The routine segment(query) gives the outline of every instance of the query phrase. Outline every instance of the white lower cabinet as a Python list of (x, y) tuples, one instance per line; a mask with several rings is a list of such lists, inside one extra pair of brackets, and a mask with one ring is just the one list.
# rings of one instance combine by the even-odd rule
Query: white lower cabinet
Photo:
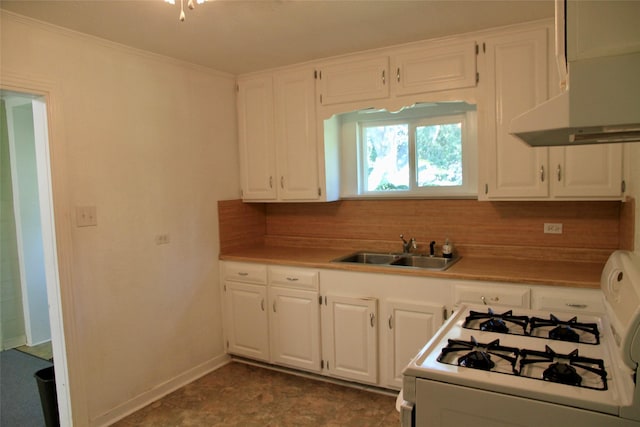
[(269, 361), (269, 336), (266, 307), (267, 301), (267, 289), (265, 285), (260, 285), (230, 281), (226, 281), (224, 286), (227, 318), (227, 348), (230, 353), (265, 361)]
[(329, 375), (365, 383), (376, 384), (378, 376), (378, 350), (377, 339), (378, 335), (377, 318), (377, 298), (360, 298), (327, 294), (325, 297), (322, 316), (323, 340), (323, 358), (326, 371)]
[(387, 349), (386, 354), (389, 359), (386, 368), (388, 372), (384, 386), (400, 389), (402, 385), (402, 370), (437, 331), (444, 321), (445, 309), (443, 304), (433, 304), (391, 300), (387, 300), (384, 305), (386, 314), (381, 328), (386, 330), (384, 334), (386, 338)]
[(318, 287), (318, 272), (309, 270), (272, 267), (269, 271), (269, 303), (270, 307), (269, 322), (271, 357), (273, 363), (314, 372), (321, 372), (320, 331), (320, 309)]

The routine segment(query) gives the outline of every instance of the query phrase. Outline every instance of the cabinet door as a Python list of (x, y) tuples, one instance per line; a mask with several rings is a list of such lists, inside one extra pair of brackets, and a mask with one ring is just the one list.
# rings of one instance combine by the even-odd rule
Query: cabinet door
[(311, 371), (320, 372), (320, 313), (317, 292), (274, 287), (269, 290), (271, 346), (271, 357), (273, 362), (279, 364)]
[(486, 39), (483, 57), (485, 68), (480, 77), (480, 84), (484, 109), (479, 109), (482, 119), (479, 131), (479, 141), (481, 157), (481, 169), (485, 177), (480, 181), (479, 198), (536, 198), (547, 197), (549, 193), (548, 178), (548, 150), (544, 148), (532, 148), (519, 139), (509, 134), (509, 126), (512, 119), (547, 99), (548, 95), (548, 61), (549, 53), (548, 44), (549, 30), (546, 26), (538, 29), (516, 32)]
[(605, 144), (603, 145), (592, 145), (552, 148), (550, 153), (552, 173), (550, 177), (552, 184), (552, 192), (555, 197), (621, 198), (623, 194), (622, 188), (623, 174), (623, 148), (621, 144)]
[(360, 298), (337, 296), (327, 296), (322, 315), (324, 345), (323, 352), (328, 374), (334, 376), (354, 380), (359, 382), (377, 384), (377, 298)]
[(276, 198), (276, 172), (274, 134), (273, 89), (272, 76), (264, 76), (239, 79), (238, 84), (238, 115), (241, 183), (244, 200), (270, 200)]
[(398, 389), (402, 387), (402, 371), (409, 362), (437, 331), (444, 321), (444, 305), (420, 304), (397, 301), (388, 301), (386, 305), (386, 325), (381, 326), (387, 329), (387, 349), (390, 358), (387, 367), (389, 374), (387, 385)]
[(352, 61), (320, 66), (318, 84), (321, 105), (329, 105), (350, 102), (385, 98), (389, 96), (388, 74), (389, 61), (387, 56), (378, 56), (380, 57), (366, 58)]
[(476, 41), (465, 41), (452, 43), (437, 43), (426, 45), (420, 48), (393, 56), (391, 70), (394, 83), (394, 91), (396, 95), (405, 95), (451, 89), (472, 87), (476, 85)]
[(318, 155), (318, 147), (316, 134), (315, 87), (314, 70), (310, 68), (305, 68), (275, 73), (275, 93), (276, 143), (278, 177), (277, 181), (279, 198), (285, 200), (315, 200), (319, 198)]
[(230, 281), (226, 281), (224, 287), (226, 298), (228, 352), (260, 360), (269, 361), (269, 338), (266, 305), (267, 307), (267, 295), (266, 286)]

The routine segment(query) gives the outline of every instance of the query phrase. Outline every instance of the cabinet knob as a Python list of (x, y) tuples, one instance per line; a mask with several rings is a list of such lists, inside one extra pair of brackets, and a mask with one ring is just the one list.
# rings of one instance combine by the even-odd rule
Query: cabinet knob
[(545, 172), (544, 165), (542, 165), (540, 169), (540, 176), (541, 182), (544, 182), (545, 178)]
[(375, 315), (374, 313), (370, 313), (370, 323), (371, 327), (374, 327), (375, 325)]
[(388, 320), (388, 325), (389, 329), (393, 329), (392, 322), (392, 315), (389, 315)]
[(398, 66), (396, 74), (397, 81), (399, 84), (400, 80), (400, 69)]
[(557, 180), (560, 182), (562, 178), (561, 168), (562, 167), (558, 164), (556, 172), (557, 172)]
[(385, 84), (386, 84), (386, 79), (385, 70), (383, 70), (382, 73), (382, 83)]
[(264, 304), (264, 299), (262, 299), (261, 302), (261, 310), (264, 311), (265, 311)]

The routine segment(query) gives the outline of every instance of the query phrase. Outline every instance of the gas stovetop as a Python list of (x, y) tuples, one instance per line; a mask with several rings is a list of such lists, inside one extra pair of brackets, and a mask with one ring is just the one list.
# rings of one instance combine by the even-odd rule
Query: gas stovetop
[(537, 337), (547, 339), (599, 345), (600, 341), (600, 333), (596, 322), (578, 320), (578, 316), (566, 315), (562, 316), (551, 314), (544, 318), (519, 314), (513, 314), (513, 309), (502, 313), (495, 313), (490, 307), (486, 311), (470, 311), (463, 324), (463, 328), (468, 329), (508, 334)]
[(448, 344), (442, 349), (437, 361), (443, 363), (464, 367), (546, 381), (578, 387), (582, 387), (597, 390), (607, 390), (607, 373), (605, 369), (603, 360), (581, 356), (578, 349), (574, 350), (567, 354), (558, 353), (547, 345), (543, 351), (535, 350), (527, 348), (523, 349), (501, 345), (499, 338), (487, 343), (479, 342), (472, 335), (470, 341), (449, 339)]

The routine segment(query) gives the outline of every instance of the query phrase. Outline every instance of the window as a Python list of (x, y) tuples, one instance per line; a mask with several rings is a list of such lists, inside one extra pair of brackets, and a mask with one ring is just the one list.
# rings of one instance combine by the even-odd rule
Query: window
[(347, 183), (343, 187), (343, 197), (451, 197), (476, 196), (476, 191), (475, 106), (460, 102), (450, 103), (441, 103), (403, 110), (399, 113), (377, 112), (366, 112), (352, 113), (343, 119), (343, 135), (356, 134), (350, 138), (345, 138), (345, 144), (352, 147), (343, 147), (343, 180)]

